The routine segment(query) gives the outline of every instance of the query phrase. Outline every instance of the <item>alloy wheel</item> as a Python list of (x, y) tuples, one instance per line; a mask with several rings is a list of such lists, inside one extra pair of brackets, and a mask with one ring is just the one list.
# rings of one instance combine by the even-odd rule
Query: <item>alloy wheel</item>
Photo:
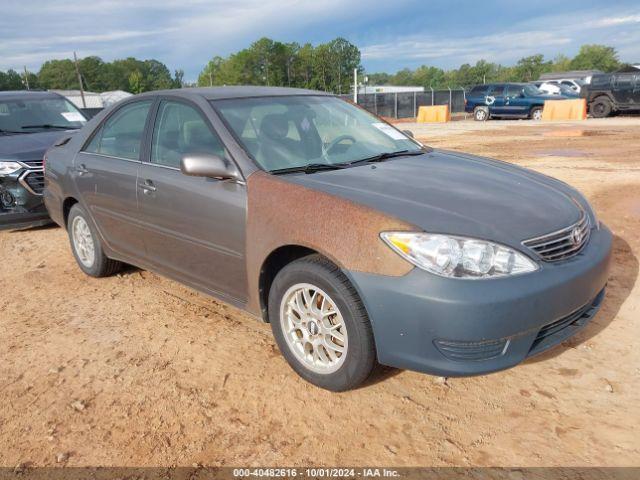
[(90, 268), (92, 267), (95, 261), (95, 246), (91, 231), (85, 219), (81, 216), (77, 216), (73, 219), (72, 226), (72, 238), (75, 250), (79, 260), (85, 267)]
[(282, 329), (287, 345), (299, 362), (311, 371), (322, 374), (328, 374), (337, 371), (345, 361), (348, 347), (348, 338), (346, 326), (344, 319), (336, 304), (327, 293), (317, 286), (306, 284), (296, 284), (289, 288), (282, 298), (280, 309), (280, 320)]

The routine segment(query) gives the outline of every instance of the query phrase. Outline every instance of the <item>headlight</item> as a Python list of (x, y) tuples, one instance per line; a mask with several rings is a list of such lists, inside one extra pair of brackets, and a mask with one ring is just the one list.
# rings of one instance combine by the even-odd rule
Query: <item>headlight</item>
[(383, 232), (380, 237), (394, 250), (404, 258), (418, 267), (438, 275), (446, 277), (471, 279), (492, 278), (521, 274), (536, 271), (539, 266), (523, 254), (503, 245), (476, 239), (437, 234), (401, 232)]
[(12, 161), (0, 161), (0, 176), (5, 175), (9, 175), (23, 168), (23, 167), (20, 163)]

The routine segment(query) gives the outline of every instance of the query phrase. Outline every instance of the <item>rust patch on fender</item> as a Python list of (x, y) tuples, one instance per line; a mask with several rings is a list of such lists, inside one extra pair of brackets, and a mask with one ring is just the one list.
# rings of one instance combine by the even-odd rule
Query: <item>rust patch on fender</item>
[(403, 231), (417, 231), (417, 227), (373, 209), (327, 193), (300, 186), (264, 172), (259, 171), (252, 174), (247, 180), (248, 202), (247, 233), (247, 265), (249, 296), (247, 308), (250, 312), (260, 316), (259, 279), (262, 266), (269, 254), (281, 246), (298, 245), (313, 249), (325, 255), (341, 267), (349, 270), (391, 276), (403, 276), (413, 269), (413, 265), (403, 259), (389, 248), (379, 237), (380, 232), (392, 230)]

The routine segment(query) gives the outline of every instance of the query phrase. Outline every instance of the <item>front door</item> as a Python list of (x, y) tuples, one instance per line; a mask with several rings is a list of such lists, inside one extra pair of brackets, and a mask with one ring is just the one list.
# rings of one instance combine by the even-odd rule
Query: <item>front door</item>
[(147, 230), (144, 236), (149, 262), (158, 270), (235, 303), (246, 301), (245, 244), (246, 187), (242, 182), (187, 176), (180, 171), (180, 159), (187, 154), (211, 154), (229, 158), (229, 154), (197, 106), (182, 101), (166, 99), (160, 103), (154, 124), (149, 159), (140, 166), (138, 182), (138, 194), (141, 217)]
[(101, 234), (109, 247), (117, 253), (136, 258), (144, 258), (144, 243), (142, 239), (142, 230), (137, 219), (138, 211), (136, 182), (147, 119), (153, 100), (145, 100), (126, 104), (113, 113), (96, 133), (88, 145), (75, 156), (72, 174), (76, 184)]
[(633, 106), (634, 109), (639, 109), (640, 107), (640, 74), (638, 74), (634, 76), (634, 82), (632, 98)]
[(507, 85), (505, 95), (505, 113), (516, 116), (526, 116), (529, 114), (530, 100), (525, 97), (523, 87), (522, 85), (512, 84)]
[(633, 90), (633, 74), (629, 73), (622, 73), (620, 74), (614, 74), (614, 81), (612, 93), (618, 105), (629, 106), (632, 104)]
[(491, 115), (502, 115), (506, 114), (505, 109), (504, 85), (500, 84), (501, 85), (495, 85), (491, 87), (485, 98), (485, 103), (489, 106), (489, 110)]

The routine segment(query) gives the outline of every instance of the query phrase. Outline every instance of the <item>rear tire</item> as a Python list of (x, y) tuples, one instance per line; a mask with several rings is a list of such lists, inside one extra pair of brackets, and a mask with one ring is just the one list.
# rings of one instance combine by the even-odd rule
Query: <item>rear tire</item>
[(88, 275), (94, 277), (104, 277), (112, 275), (118, 271), (123, 266), (120, 262), (110, 259), (105, 255), (98, 235), (91, 221), (84, 208), (79, 203), (72, 206), (68, 216), (67, 226), (72, 252), (81, 270)]
[(355, 388), (367, 379), (376, 365), (375, 345), (372, 328), (363, 304), (354, 288), (341, 270), (335, 265), (320, 255), (311, 255), (288, 264), (277, 274), (269, 293), (269, 318), (274, 336), (280, 350), (289, 364), (302, 378), (319, 387), (333, 391), (343, 391)]
[(488, 120), (490, 115), (488, 107), (479, 106), (474, 108), (474, 112), (473, 113), (475, 122), (476, 121), (486, 121)]
[(613, 107), (611, 101), (606, 97), (597, 97), (590, 105), (589, 111), (592, 117), (597, 118), (604, 118), (608, 116), (612, 113)]

